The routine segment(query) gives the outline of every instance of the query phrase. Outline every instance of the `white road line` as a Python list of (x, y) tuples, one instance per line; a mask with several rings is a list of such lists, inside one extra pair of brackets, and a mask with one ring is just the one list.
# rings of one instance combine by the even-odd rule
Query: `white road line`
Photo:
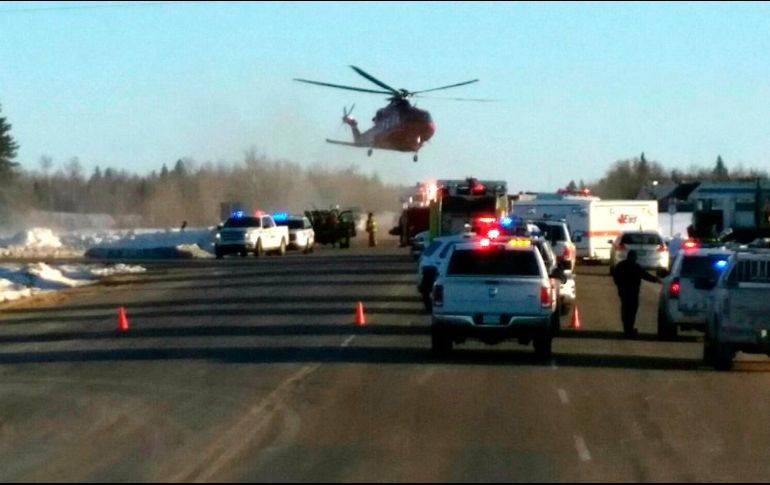
[(557, 392), (561, 401), (563, 405), (568, 405), (570, 401), (567, 393), (566, 390), (559, 388)]
[(558, 366), (555, 359), (552, 359), (550, 362), (551, 369), (556, 370), (558, 369)]
[(349, 336), (340, 346), (344, 348), (349, 346), (355, 337), (355, 335), (351, 335), (353, 336)]
[(585, 442), (582, 436), (576, 435), (574, 437), (575, 444), (579, 459), (584, 462), (591, 461), (592, 457), (590, 452), (587, 447)]
[(225, 468), (240, 454), (266, 429), (278, 412), (287, 408), (286, 402), (293, 388), (320, 367), (321, 362), (303, 367), (284, 381), (265, 398), (245, 412), (240, 420), (220, 435), (218, 439), (208, 444), (207, 448), (195, 454), (202, 460), (185, 461), (185, 469), (169, 477), (165, 477), (159, 481), (182, 482), (208, 482), (218, 473)]

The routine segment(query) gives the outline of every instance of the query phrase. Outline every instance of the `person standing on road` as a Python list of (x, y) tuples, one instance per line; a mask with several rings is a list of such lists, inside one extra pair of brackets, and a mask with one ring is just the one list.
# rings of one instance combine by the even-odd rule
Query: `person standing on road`
[(640, 289), (642, 280), (659, 283), (662, 281), (659, 278), (648, 273), (637, 263), (637, 253), (634, 249), (628, 252), (626, 260), (619, 262), (615, 268), (613, 277), (621, 302), (621, 316), (623, 324), (624, 333), (626, 337), (634, 337), (638, 332), (635, 326), (636, 315), (638, 310)]
[(369, 235), (369, 247), (376, 247), (377, 243), (376, 240), (377, 226), (376, 222), (373, 217), (373, 213), (369, 212), (366, 224), (366, 231)]

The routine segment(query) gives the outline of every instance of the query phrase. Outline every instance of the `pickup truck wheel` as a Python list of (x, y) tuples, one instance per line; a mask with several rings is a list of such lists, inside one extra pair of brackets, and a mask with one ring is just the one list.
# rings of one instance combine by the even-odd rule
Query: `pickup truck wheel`
[(282, 239), (281, 242), (280, 247), (278, 251), (278, 255), (283, 256), (286, 254), (286, 244), (285, 240)]
[(443, 332), (432, 328), (431, 335), (431, 344), (432, 352), (437, 355), (446, 355), (450, 353), (452, 349), (453, 344), (452, 339)]
[(215, 253), (216, 259), (222, 259), (224, 255), (224, 253), (223, 252), (219, 250), (215, 250)]
[(549, 359), (552, 354), (552, 338), (549, 334), (541, 337), (535, 338), (533, 343), (534, 347), (535, 353), (539, 358), (545, 359)]
[(732, 369), (735, 353), (728, 345), (724, 344), (716, 343), (714, 349), (714, 364), (716, 369), (722, 371), (728, 371)]
[(264, 251), (262, 245), (261, 240), (262, 239), (258, 240), (254, 251), (254, 256), (258, 258), (263, 256), (264, 255)]
[(241, 257), (243, 258), (247, 257), (248, 253), (247, 251), (241, 251), (240, 254)]
[(311, 246), (309, 240), (306, 243), (305, 249), (303, 250), (303, 254), (309, 254), (311, 251)]

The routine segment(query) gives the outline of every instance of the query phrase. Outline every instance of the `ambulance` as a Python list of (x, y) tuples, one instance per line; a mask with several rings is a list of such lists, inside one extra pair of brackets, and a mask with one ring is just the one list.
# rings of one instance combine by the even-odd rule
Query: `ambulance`
[(648, 230), (659, 231), (658, 210), (657, 201), (630, 200), (605, 200), (589, 195), (568, 195), (560, 194), (522, 194), (510, 197), (509, 213), (514, 218), (528, 220), (564, 220), (570, 228), (572, 240), (576, 247), (577, 257), (582, 260), (609, 262), (610, 252), (614, 239), (624, 231), (635, 230)]

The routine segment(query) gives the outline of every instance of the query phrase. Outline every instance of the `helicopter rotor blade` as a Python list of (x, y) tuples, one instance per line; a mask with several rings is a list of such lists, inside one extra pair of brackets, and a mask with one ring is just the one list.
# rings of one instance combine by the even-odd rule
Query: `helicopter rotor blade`
[(415, 98), (432, 99), (443, 100), (458, 101), (483, 102), (488, 103), (495, 102), (499, 102), (502, 100), (496, 99), (474, 98), (443, 97), (439, 96), (432, 96), (416, 95)]
[(462, 86), (478, 82), (478, 79), (468, 81), (449, 85), (425, 90), (417, 91), (411, 93), (412, 95), (441, 90)]
[(302, 79), (295, 78), (294, 80), (300, 82), (322, 86), (349, 90), (369, 93), (390, 95), (394, 93), (387, 91), (380, 91), (367, 89), (334, 84), (321, 82)]
[(401, 96), (401, 92), (382, 82), (372, 76), (361, 69), (355, 66), (349, 66), (363, 77), (377, 85), (385, 89), (389, 90), (389, 94), (393, 94), (397, 96)]

